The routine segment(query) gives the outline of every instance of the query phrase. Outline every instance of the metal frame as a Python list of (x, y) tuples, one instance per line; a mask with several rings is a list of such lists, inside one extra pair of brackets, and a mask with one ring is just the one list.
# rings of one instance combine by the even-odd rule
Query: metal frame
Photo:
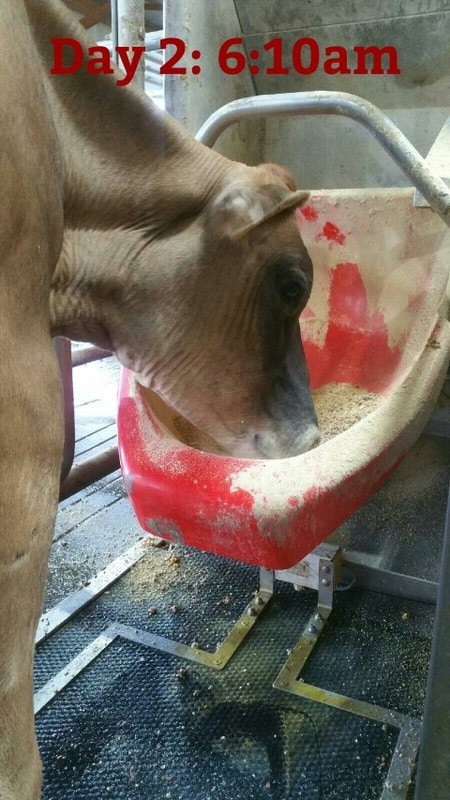
[(57, 357), (62, 384), (63, 398), (64, 428), (64, 440), (61, 469), (61, 482), (65, 480), (71, 468), (73, 462), (75, 450), (75, 431), (74, 408), (73, 386), (72, 371), (71, 348), (71, 343), (68, 339), (61, 337), (57, 337), (53, 339), (53, 344)]
[(64, 444), (61, 471), (61, 479), (60, 499), (67, 497), (116, 470), (120, 467), (117, 447), (110, 448), (94, 457), (87, 459), (75, 467), (73, 465), (75, 450), (75, 422), (72, 369), (75, 367), (111, 356), (112, 352), (96, 347), (85, 347), (72, 353), (71, 341), (63, 337), (56, 337), (53, 341), (58, 360), (63, 390), (64, 425)]
[(41, 616), (35, 639), (36, 646), (44, 641), (72, 618), (76, 615), (76, 613), (92, 602), (122, 576), (143, 557), (148, 548), (146, 536), (107, 566), (82, 588), (74, 592)]
[[(36, 714), (65, 688), (108, 647), (119, 637), (164, 652), (192, 661), (217, 670), (223, 669), (251, 630), (265, 609), (272, 596), (272, 589), (264, 585), (264, 576), (261, 584), (226, 637), (216, 648), (214, 653), (200, 648), (196, 642), (188, 645), (152, 633), (116, 623), (109, 626), (39, 690), (34, 694), (34, 709)], [(105, 577), (106, 569), (101, 580), (98, 575), (94, 586), (90, 586), (86, 594), (83, 589), (73, 594), (47, 614), (47, 620), (42, 618), (39, 628), (37, 643), (43, 641), (77, 613), (77, 611), (93, 600), (143, 556), (138, 544), (128, 555), (127, 561), (118, 566), (123, 557), (116, 560), (114, 573)]]
[[(443, 179), (447, 186), (450, 184), (450, 117), (448, 117), (438, 134), (425, 159), (426, 164), (438, 175)], [(416, 189), (413, 204), (416, 206), (424, 206), (428, 204)]]
[(345, 572), (349, 572), (349, 580), (353, 579), (361, 587), (367, 590), (385, 594), (392, 596), (405, 598), (435, 605), (438, 593), (438, 583), (433, 581), (381, 568), (367, 562), (364, 553), (352, 551), (343, 551), (343, 561)]
[(307, 683), (301, 677), (301, 672), (318, 641), (332, 612), (332, 590), (330, 595), (330, 586), (336, 585), (335, 565), (326, 563), (326, 559), (322, 559), (319, 575), (323, 576), (319, 582), (317, 607), (311, 616), (298, 642), (292, 650), (273, 684), (276, 688), (303, 698), (372, 720), (384, 725), (399, 728), (399, 734), (381, 796), (379, 800), (406, 800), (412, 779), (419, 745), (420, 731), (420, 721), (383, 707), (354, 699)]
[[(113, 53), (117, 64), (118, 58), (115, 47), (119, 46), (141, 46), (145, 47), (146, 43), (145, 30), (145, 7), (144, 0), (111, 0), (111, 17), (112, 39)], [(140, 59), (139, 64), (133, 82), (144, 90), (145, 87), (145, 63), (144, 59)]]
[[(223, 669), (251, 630), (273, 596), (275, 579), (291, 583), (296, 588), (315, 588), (318, 592), (318, 603), (300, 638), (273, 683), (274, 688), (370, 719), (384, 725), (399, 728), (399, 734), (380, 800), (406, 800), (415, 767), (420, 735), (420, 721), (388, 709), (325, 690), (304, 682), (299, 675), (324, 629), (332, 611), (334, 591), (341, 577), (342, 555), (340, 548), (333, 545), (321, 544), (301, 562), (288, 570), (272, 571), (261, 568), (259, 588), (221, 644), (212, 652), (201, 649), (195, 641), (189, 646), (152, 633), (120, 624), (110, 625), (38, 691), (34, 695), (34, 709), (37, 714), (113, 643), (120, 638), (204, 665), (215, 670)], [(144, 542), (140, 542), (95, 578), (89, 586), (75, 593), (49, 612), (41, 622), (37, 642), (41, 642), (72, 617), (81, 608), (90, 602), (144, 555)]]
[(239, 99), (223, 106), (208, 118), (196, 135), (197, 140), (211, 147), (220, 134), (229, 126), (245, 119), (277, 115), (301, 115), (334, 114), (348, 117), (364, 126), (389, 154), (427, 201), (431, 207), (450, 226), (450, 193), (445, 183), (431, 171), (420, 154), (393, 122), (374, 105), (361, 97), (349, 93), (337, 92), (314, 91), (263, 95)]
[(96, 346), (87, 346), (71, 352), (71, 360), (72, 368), (109, 357), (114, 354), (110, 351)]

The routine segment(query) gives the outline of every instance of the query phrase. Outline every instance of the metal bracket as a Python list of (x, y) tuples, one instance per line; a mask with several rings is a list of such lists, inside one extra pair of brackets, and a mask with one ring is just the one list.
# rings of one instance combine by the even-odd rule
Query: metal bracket
[[(34, 696), (34, 707), (36, 715), (112, 644), (119, 639), (124, 639), (219, 670), (223, 669), (251, 630), (273, 596), (275, 578), (290, 583), (298, 590), (304, 587), (318, 591), (318, 603), (303, 632), (273, 684), (274, 688), (374, 720), (382, 724), (399, 728), (399, 735), (380, 800), (406, 800), (419, 746), (420, 721), (381, 707), (331, 692), (304, 682), (300, 675), (332, 612), (334, 590), (338, 584), (342, 565), (342, 551), (334, 545), (322, 544), (291, 569), (276, 571), (260, 568), (260, 585), (241, 615), (225, 638), (213, 652), (202, 650), (195, 641), (190, 646), (152, 633), (120, 624), (113, 624), (107, 628), (43, 686)], [(73, 616), (77, 609), (85, 606), (142, 557), (145, 545), (141, 542), (100, 574), (87, 591), (76, 592), (42, 619), (38, 642), (43, 640)]]
[[(340, 549), (332, 545), (321, 544), (302, 561), (291, 569), (276, 572), (261, 568), (259, 587), (223, 641), (217, 645), (215, 653), (200, 648), (197, 642), (188, 645), (145, 631), (118, 624), (111, 625), (35, 694), (35, 713), (39, 711), (64, 688), (114, 641), (119, 637), (131, 641), (196, 662), (217, 670), (223, 669), (251, 630), (273, 596), (275, 578), (293, 583), (297, 589), (302, 586), (317, 589), (319, 594), (318, 607), (309, 624), (309, 639), (312, 649), (331, 611), (334, 590), (340, 574), (341, 558)], [(126, 555), (114, 562), (113, 569), (105, 570), (87, 591), (76, 592), (51, 611), (41, 621), (40, 632), (37, 643), (47, 637), (85, 605), (93, 599), (144, 555), (144, 546), (141, 542)]]
[(315, 646), (321, 634), (332, 611), (334, 591), (339, 581), (342, 564), (342, 553), (340, 548), (333, 545), (322, 543), (291, 569), (274, 572), (277, 578), (294, 584), (294, 588), (298, 590), (305, 587), (317, 590), (318, 594), (318, 600), (316, 608), (310, 618), (298, 643), (290, 653), (289, 657), (274, 683), (275, 687), (292, 691), (298, 676)]
[(342, 565), (342, 551), (337, 547), (322, 544), (292, 569), (274, 573), (277, 578), (293, 583), (296, 589), (303, 587), (315, 588), (318, 592), (318, 603), (299, 640), (292, 650), (273, 684), (274, 688), (323, 704), (370, 719), (384, 725), (399, 728), (399, 734), (380, 800), (406, 800), (413, 774), (419, 745), (420, 733), (420, 721), (383, 707), (350, 698), (307, 683), (301, 678), (301, 672), (318, 641), (332, 612), (333, 602), (333, 593), (338, 583)]
[[(273, 573), (267, 570), (261, 570), (261, 581), (259, 589), (255, 591), (252, 598), (225, 638), (216, 648), (215, 653), (201, 649), (196, 641), (188, 645), (142, 630), (116, 623), (109, 626), (39, 690), (34, 694), (34, 709), (36, 714), (65, 688), (108, 647), (118, 638), (124, 639), (192, 661), (217, 670), (223, 669), (251, 630), (267, 606), (273, 594)], [(69, 618), (73, 616), (75, 607), (82, 608), (87, 602), (91, 602), (94, 598), (91, 592), (88, 600), (78, 592), (71, 598), (67, 598), (64, 605), (70, 607)], [(54, 624), (41, 621), (41, 628), (48, 628), (38, 641), (42, 641), (63, 624), (59, 619), (61, 615), (52, 611), (46, 616), (56, 620)], [(129, 569), (131, 565), (141, 558), (144, 553), (138, 553), (134, 561), (128, 560), (123, 570)], [(106, 587), (107, 583), (98, 590), (99, 595)], [(115, 573), (114, 580), (119, 576)]]
[(334, 545), (321, 543), (301, 561), (288, 570), (275, 570), (275, 578), (293, 584), (295, 589), (300, 590), (304, 588), (309, 588), (318, 591), (318, 605), (331, 610), (333, 603), (333, 593), (340, 579), (342, 564), (342, 556), (341, 549)]

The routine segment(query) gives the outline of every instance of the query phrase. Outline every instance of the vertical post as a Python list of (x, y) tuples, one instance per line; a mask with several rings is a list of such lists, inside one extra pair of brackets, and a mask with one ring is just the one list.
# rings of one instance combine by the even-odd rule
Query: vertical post
[(75, 448), (75, 425), (72, 368), (71, 343), (68, 339), (61, 337), (57, 337), (53, 339), (53, 344), (57, 355), (63, 390), (63, 397), (64, 419), (65, 426), (64, 433), (64, 445), (61, 469), (61, 480), (65, 479), (69, 472), (73, 463)]
[[(145, 46), (145, 11), (144, 0), (111, 0), (112, 39), (114, 56), (117, 64), (116, 46)], [(133, 80), (140, 88), (145, 89), (145, 56), (139, 60), (139, 65)]]
[(443, 546), (434, 632), (419, 756), (415, 800), (447, 800), (450, 792), (450, 641), (450, 491), (449, 496)]

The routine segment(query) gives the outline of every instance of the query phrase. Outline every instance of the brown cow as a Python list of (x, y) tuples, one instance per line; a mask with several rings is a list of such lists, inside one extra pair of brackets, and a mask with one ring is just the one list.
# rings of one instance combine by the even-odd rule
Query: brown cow
[(251, 168), (228, 160), (199, 144), (135, 88), (116, 86), (117, 75), (90, 75), (81, 71), (69, 76), (50, 76), (52, 37), (70, 37), (82, 42), (85, 55), (90, 42), (59, 0), (2, 0), (0, 11), (1, 68), (0, 137), (0, 264), (1, 408), (0, 425), (0, 800), (35, 800), (40, 796), (41, 768), (34, 733), (32, 691), (33, 641), (42, 603), (47, 561), (56, 506), (63, 433), (59, 376), (50, 336), (61, 333), (108, 347), (178, 411), (235, 455), (275, 457), (303, 452), (317, 442), (318, 433), (299, 336), (298, 315), (307, 300), (312, 282), (312, 266), (296, 227), (293, 210), (305, 200), (286, 171), (272, 165)]

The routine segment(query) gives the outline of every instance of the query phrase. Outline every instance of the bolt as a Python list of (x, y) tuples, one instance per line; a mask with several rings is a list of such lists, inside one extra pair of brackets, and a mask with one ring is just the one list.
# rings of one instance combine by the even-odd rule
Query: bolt
[(322, 618), (320, 614), (321, 613), (316, 612), (314, 615), (314, 619), (318, 622), (322, 622)]
[(260, 596), (256, 596), (255, 601), (256, 604), (261, 606), (262, 605), (264, 604), (264, 601), (262, 597)]
[(323, 565), (322, 566), (322, 572), (328, 574), (331, 572), (331, 568), (329, 564), (325, 564)]
[(216, 665), (221, 665), (223, 663), (222, 660), (223, 659), (218, 658), (220, 659), (215, 659), (214, 662)]
[(330, 580), (326, 578), (322, 578), (321, 581), (321, 585), (326, 586), (326, 587), (330, 586)]
[(247, 610), (248, 617), (249, 616), (256, 616), (256, 611), (253, 607), (249, 607)]
[(317, 633), (317, 629), (315, 625), (311, 623), (308, 626), (308, 631), (311, 633)]

